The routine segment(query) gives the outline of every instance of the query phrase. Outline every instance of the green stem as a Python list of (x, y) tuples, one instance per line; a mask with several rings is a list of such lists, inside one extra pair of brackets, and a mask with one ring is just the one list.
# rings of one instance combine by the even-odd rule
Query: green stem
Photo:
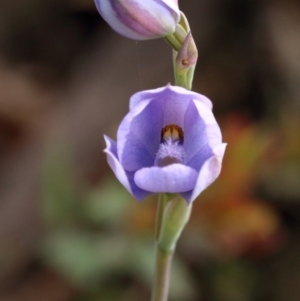
[(165, 194), (159, 194), (157, 208), (155, 230), (155, 236), (156, 244), (155, 242), (156, 250), (155, 249), (156, 257), (156, 262), (154, 280), (152, 291), (152, 296), (151, 301), (167, 301), (168, 296), (169, 284), (170, 272), (173, 252), (167, 252), (161, 249), (159, 245), (159, 239), (163, 218), (164, 211), (167, 199)]
[(161, 249), (157, 243), (156, 245), (156, 262), (154, 282), (153, 286), (152, 293), (151, 301), (167, 301), (168, 299), (169, 286), (170, 278), (171, 267), (173, 255), (173, 252), (167, 252)]
[(175, 86), (177, 86), (185, 88), (188, 90), (190, 90), (190, 85), (189, 87), (186, 81), (185, 74), (178, 72), (176, 60), (176, 58), (178, 54), (178, 52), (173, 49), (172, 53), (173, 57), (173, 68), (174, 76)]
[(180, 42), (176, 39), (174, 35), (170, 35), (166, 37), (165, 38), (166, 42), (170, 45), (171, 45), (171, 46), (174, 50), (178, 52), (181, 46)]
[(177, 195), (170, 200), (167, 200), (167, 194), (161, 194), (159, 198), (158, 205), (156, 223), (156, 262), (154, 280), (152, 292), (152, 297), (151, 301), (167, 301), (169, 288), (171, 266), (172, 262), (172, 258), (175, 250), (176, 244), (190, 216), (192, 206), (187, 204), (183, 198)]
[(155, 240), (157, 243), (160, 234), (162, 221), (163, 217), (164, 209), (166, 203), (166, 199), (165, 195), (161, 193), (160, 195), (159, 193), (158, 200), (156, 216), (155, 231)]

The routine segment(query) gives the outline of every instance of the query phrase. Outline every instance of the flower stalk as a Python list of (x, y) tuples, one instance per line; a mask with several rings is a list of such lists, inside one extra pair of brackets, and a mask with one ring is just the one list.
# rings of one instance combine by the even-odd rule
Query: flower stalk
[(166, 37), (167, 42), (172, 46), (173, 50), (173, 65), (175, 81), (175, 86), (180, 86), (189, 90), (192, 90), (192, 85), (194, 73), (198, 57), (198, 53), (196, 45), (192, 36), (189, 24), (187, 19), (181, 11), (181, 17), (180, 21), (177, 25), (174, 33)]
[(153, 282), (151, 301), (167, 301), (168, 297), (170, 277), (171, 268), (173, 255), (173, 252), (166, 252), (162, 249), (160, 247), (158, 243), (161, 231), (163, 219), (164, 210), (167, 202), (167, 198), (166, 194), (159, 194), (158, 201), (156, 216), (155, 235), (155, 267), (154, 284)]
[(167, 301), (168, 297), (172, 260), (175, 250), (177, 242), (185, 226), (189, 219), (192, 207), (192, 204), (188, 205), (184, 199), (176, 195), (171, 201), (166, 201), (166, 196), (161, 194), (158, 202), (156, 226), (156, 261), (154, 282), (153, 284), (151, 301)]
[(169, 287), (171, 268), (173, 255), (174, 251), (170, 252), (163, 251), (157, 244), (156, 249), (156, 259), (155, 274), (153, 286), (152, 291), (151, 301), (167, 301), (168, 299)]
[(176, 244), (182, 232), (190, 217), (192, 206), (192, 204), (188, 204), (183, 198), (179, 196), (175, 196), (174, 198), (166, 203), (162, 217), (160, 233), (159, 234), (158, 242), (157, 242), (160, 249), (166, 252), (172, 252), (175, 250)]
[(162, 225), (164, 209), (167, 201), (167, 195), (162, 193), (158, 195), (158, 200), (156, 216), (155, 231), (155, 241), (157, 242), (159, 238), (161, 229), (161, 225)]

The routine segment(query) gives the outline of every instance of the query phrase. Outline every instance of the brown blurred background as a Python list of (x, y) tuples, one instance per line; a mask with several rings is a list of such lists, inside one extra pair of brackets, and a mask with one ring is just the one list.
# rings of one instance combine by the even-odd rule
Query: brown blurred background
[[(172, 81), (171, 49), (163, 40), (136, 42), (123, 38), (112, 31), (97, 12), (92, 0), (0, 0), (0, 301), (101, 301), (149, 300), (153, 261), (153, 224), (155, 212), (155, 197), (137, 204), (113, 177), (102, 151), (104, 147), (103, 133), (115, 137), (118, 124), (127, 111), (129, 97), (136, 91), (163, 86)], [(300, 26), (300, 3), (295, 0), (182, 0), (179, 7), (188, 17), (199, 52), (199, 59), (194, 82), (194, 90), (212, 99), (215, 113), (228, 146), (221, 177), (196, 200), (191, 220), (179, 243), (172, 276), (171, 301), (294, 301), (299, 299), (300, 291)]]

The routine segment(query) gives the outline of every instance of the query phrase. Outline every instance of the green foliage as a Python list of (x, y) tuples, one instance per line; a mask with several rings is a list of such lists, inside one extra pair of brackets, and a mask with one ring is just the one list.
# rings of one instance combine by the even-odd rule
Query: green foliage
[(83, 214), (87, 220), (93, 223), (110, 224), (114, 221), (121, 219), (124, 214), (130, 207), (130, 202), (132, 202), (132, 199), (122, 186), (117, 183), (112, 179), (107, 179), (101, 186), (87, 192)]
[(44, 216), (48, 224), (53, 226), (62, 223), (71, 223), (77, 220), (80, 204), (79, 190), (75, 189), (74, 179), (71, 167), (71, 157), (69, 151), (63, 152), (55, 152), (47, 157), (42, 178), (43, 198), (43, 210)]

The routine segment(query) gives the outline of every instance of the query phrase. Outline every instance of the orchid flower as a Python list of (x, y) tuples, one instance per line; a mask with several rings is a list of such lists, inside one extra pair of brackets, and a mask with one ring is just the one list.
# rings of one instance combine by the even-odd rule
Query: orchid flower
[(193, 202), (197, 196), (217, 178), (221, 170), (222, 161), (226, 146), (222, 141), (221, 132), (213, 114), (211, 101), (205, 96), (177, 86), (166, 85), (166, 87), (138, 92), (131, 97), (129, 112), (122, 121), (118, 129), (116, 142), (105, 135), (106, 146), (105, 150), (109, 164), (118, 179), (131, 194), (139, 201), (153, 193), (178, 193), (189, 203)]

